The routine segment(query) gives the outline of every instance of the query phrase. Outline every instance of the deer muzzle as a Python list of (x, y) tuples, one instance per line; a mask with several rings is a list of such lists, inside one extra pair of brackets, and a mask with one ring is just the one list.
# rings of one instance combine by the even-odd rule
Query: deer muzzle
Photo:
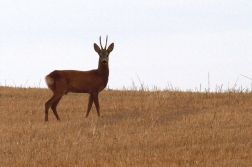
[(106, 64), (107, 62), (107, 60), (105, 58), (103, 61), (102, 59), (102, 64)]

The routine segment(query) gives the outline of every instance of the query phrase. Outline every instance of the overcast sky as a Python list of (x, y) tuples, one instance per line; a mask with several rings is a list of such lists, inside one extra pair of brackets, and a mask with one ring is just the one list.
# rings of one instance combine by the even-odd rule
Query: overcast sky
[(44, 80), (45, 75), (56, 69), (61, 70), (65, 69), (88, 70), (98, 68), (98, 56), (93, 47), (93, 43), (99, 44), (99, 36), (101, 35), (104, 44), (106, 35), (108, 35), (108, 44), (114, 42), (115, 46), (110, 55), (110, 73), (108, 87), (114, 89), (131, 88), (133, 83), (138, 87), (141, 83), (151, 89), (155, 86), (161, 89), (172, 87), (182, 90), (191, 90), (208, 88), (209, 82), (212, 91), (216, 90), (216, 85), (225, 89), (233, 87), (235, 83), (239, 87), (251, 89), (252, 80), (244, 77), (239, 74), (252, 78), (252, 1), (246, 0), (223, 0), (217, 1), (189, 0), (155, 0), (123, 1), (109, 0), (105, 1), (57, 0), (32, 1), (0, 0), (0, 86), (25, 86), (46, 87)]

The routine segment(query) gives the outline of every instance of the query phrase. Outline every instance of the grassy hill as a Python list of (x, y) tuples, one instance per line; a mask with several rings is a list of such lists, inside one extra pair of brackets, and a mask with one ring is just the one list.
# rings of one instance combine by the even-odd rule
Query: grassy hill
[(230, 91), (222, 93), (197, 92), (163, 91), (129, 90), (120, 91), (116, 90), (106, 90), (100, 93), (101, 117), (98, 118), (94, 105), (88, 118), (85, 117), (88, 100), (88, 94), (76, 94), (70, 93), (62, 98), (58, 106), (58, 111), (61, 121), (57, 121), (51, 110), (49, 112), (49, 122), (44, 122), (44, 104), (52, 95), (49, 89), (0, 87), (0, 166), (101, 166), (106, 167), (117, 166), (222, 166), (252, 166), (252, 93), (237, 91)]

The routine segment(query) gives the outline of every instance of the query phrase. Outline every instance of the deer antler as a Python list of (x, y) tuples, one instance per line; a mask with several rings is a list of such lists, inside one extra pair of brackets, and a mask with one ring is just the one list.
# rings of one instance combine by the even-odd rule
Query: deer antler
[(107, 44), (108, 36), (106, 36), (106, 41), (105, 48), (106, 50)]
[[(101, 41), (101, 35), (99, 39), (100, 39), (100, 43), (101, 49), (102, 51), (103, 49)], [(105, 48), (106, 50), (106, 47)]]

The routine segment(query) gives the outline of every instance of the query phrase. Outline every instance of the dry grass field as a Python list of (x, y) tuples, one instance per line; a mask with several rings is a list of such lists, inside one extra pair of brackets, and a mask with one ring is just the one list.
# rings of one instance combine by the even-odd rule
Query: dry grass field
[(69, 94), (63, 97), (58, 106), (58, 111), (61, 121), (57, 121), (51, 110), (49, 112), (49, 122), (44, 122), (44, 103), (53, 95), (49, 89), (29, 88), (22, 88), (0, 87), (0, 166), (28, 166), (88, 166), (92, 167), (97, 166), (109, 167), (116, 166), (156, 167), (171, 166), (252, 166), (252, 93), (239, 91), (229, 91), (220, 93), (198, 92), (186, 92), (166, 90), (162, 91), (134, 90), (119, 91), (115, 90), (104, 90), (100, 95), (101, 117), (98, 118), (94, 105), (88, 118), (85, 117), (88, 99), (88, 94)]

